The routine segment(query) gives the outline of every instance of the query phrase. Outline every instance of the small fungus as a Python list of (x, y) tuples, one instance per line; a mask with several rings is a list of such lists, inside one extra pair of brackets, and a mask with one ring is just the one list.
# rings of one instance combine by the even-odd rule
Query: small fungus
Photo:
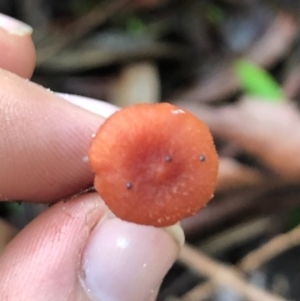
[(200, 155), (199, 158), (200, 161), (203, 162), (204, 162), (206, 158), (205, 157), (204, 155)]
[(126, 188), (129, 190), (130, 189), (132, 189), (132, 183), (131, 182), (127, 182), (126, 184)]
[(172, 161), (172, 157), (170, 155), (166, 155), (168, 156), (165, 156), (165, 161), (167, 162), (171, 162)]
[[(111, 115), (101, 126), (91, 144), (88, 156), (90, 165), (95, 174), (95, 188), (113, 213), (121, 219), (139, 224), (150, 225), (161, 227), (169, 226), (184, 218), (196, 213), (209, 201), (215, 189), (218, 170), (218, 158), (212, 137), (207, 126), (192, 114), (173, 105), (166, 103), (158, 104), (140, 104), (127, 107)], [(124, 183), (124, 179), (130, 179), (130, 182)], [(174, 114), (174, 112), (182, 112), (185, 114)], [(199, 160), (205, 162), (205, 164), (199, 164)]]

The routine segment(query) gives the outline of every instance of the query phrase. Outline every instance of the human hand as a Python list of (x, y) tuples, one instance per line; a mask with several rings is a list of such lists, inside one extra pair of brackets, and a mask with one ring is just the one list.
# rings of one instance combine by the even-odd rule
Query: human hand
[[(177, 227), (172, 235), (161, 229), (127, 223), (111, 216), (97, 193), (85, 194), (64, 202), (59, 200), (71, 196), (92, 185), (93, 175), (84, 159), (93, 134), (106, 117), (117, 109), (109, 105), (79, 97), (65, 96), (69, 101), (64, 100), (59, 96), (27, 80), (34, 70), (35, 55), (29, 28), (0, 14), (0, 113), (0, 130), (1, 134), (0, 153), (0, 199), (7, 201), (21, 200), (33, 203), (41, 202), (46, 203), (58, 202), (40, 215), (17, 235), (0, 256), (0, 295), (2, 301), (58, 301), (62, 300), (83, 301), (133, 301), (154, 300), (163, 277), (176, 259), (183, 237), (181, 230)], [(88, 106), (86, 111), (77, 105)], [(89, 111), (100, 113), (103, 117)]]

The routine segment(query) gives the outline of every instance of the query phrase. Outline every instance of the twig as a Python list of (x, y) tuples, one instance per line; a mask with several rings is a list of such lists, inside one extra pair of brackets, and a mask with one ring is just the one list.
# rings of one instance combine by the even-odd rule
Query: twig
[(213, 199), (209, 205), (201, 210), (199, 213), (191, 217), (184, 219), (181, 223), (187, 237), (197, 236), (198, 237), (205, 231), (238, 216), (244, 215), (244, 219), (255, 214), (255, 216), (263, 214), (280, 213), (285, 212), (299, 205), (300, 200), (299, 197), (300, 189), (299, 185), (290, 184), (273, 180), (261, 187), (258, 187), (256, 190), (247, 188), (222, 196), (222, 195)]
[(257, 269), (259, 267), (264, 263), (274, 258), (280, 254), (300, 244), (300, 225), (288, 233), (277, 236), (261, 247), (253, 251), (248, 254), (243, 258), (238, 266), (245, 272), (250, 272)]
[(232, 288), (242, 297), (250, 301), (262, 301), (260, 300), (269, 301), (286, 301), (286, 299), (271, 294), (256, 287), (249, 284), (232, 268), (223, 264), (216, 262), (194, 248), (188, 245), (185, 245), (182, 250), (179, 256), (179, 262), (180, 262), (199, 275), (204, 276), (211, 280), (214, 286), (219, 287), (228, 287)]
[(250, 213), (253, 208), (257, 207), (257, 203), (261, 198), (268, 190), (267, 186), (259, 188), (255, 190), (244, 189), (243, 191), (238, 191), (232, 194), (229, 194), (219, 199), (215, 199), (211, 204), (204, 208), (197, 214), (192, 217), (183, 220), (182, 225), (185, 233), (187, 237), (193, 235), (195, 232), (198, 236), (202, 231), (202, 233), (208, 229), (216, 225), (231, 219), (231, 218), (235, 216), (240, 215), (245, 212)]
[(67, 46), (71, 43), (80, 38), (90, 31), (96, 28), (117, 12), (128, 3), (131, 1), (127, 0), (117, 0), (115, 1), (108, 1), (108, 4), (104, 7), (102, 3), (78, 19), (74, 22), (65, 27), (65, 29), (54, 33), (46, 40), (44, 44), (37, 52), (37, 64), (38, 66), (45, 62), (55, 55), (61, 50)]
[(209, 281), (208, 281), (203, 284), (200, 284), (195, 287), (189, 291), (178, 300), (182, 301), (204, 301), (206, 300), (212, 295), (214, 288), (213, 284)]
[(225, 157), (220, 157), (219, 170), (218, 180), (217, 187), (217, 192), (222, 193), (234, 190), (235, 189), (246, 187), (252, 187), (256, 188), (262, 185), (267, 181), (266, 176), (261, 173), (260, 171), (242, 164), (233, 159)]
[(269, 217), (260, 218), (256, 218), (246, 222), (235, 225), (210, 237), (209, 239), (205, 240), (198, 244), (197, 244), (200, 249), (207, 254), (209, 254), (212, 256), (218, 256), (223, 253), (230, 248), (242, 245), (265, 233), (267, 229), (271, 222), (271, 218)]

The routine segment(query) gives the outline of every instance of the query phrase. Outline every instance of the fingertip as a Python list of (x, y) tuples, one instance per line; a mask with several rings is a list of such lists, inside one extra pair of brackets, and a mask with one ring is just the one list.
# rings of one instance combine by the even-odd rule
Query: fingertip
[(31, 36), (25, 36), (23, 37), (19, 37), (20, 41), (13, 41), (16, 45), (14, 49), (17, 49), (17, 47), (21, 47), (23, 48), (22, 52), (23, 52), (21, 55), (15, 54), (15, 61), (11, 60), (11, 64), (9, 65), (10, 71), (18, 75), (23, 78), (27, 79), (31, 78), (35, 68), (36, 60), (36, 52), (34, 44), (32, 40)]
[(32, 28), (28, 25), (15, 19), (0, 13), (0, 50), (1, 54), (0, 59), (0, 68), (1, 68), (16, 74), (24, 78), (30, 78), (33, 72), (35, 65), (36, 56), (35, 49), (31, 36)]
[(35, 65), (35, 49), (34, 45), (30, 36), (16, 36), (8, 35), (2, 31), (0, 31), (0, 50), (1, 54), (0, 59), (0, 68), (9, 71), (22, 77), (27, 79), (31, 77), (33, 73)]
[(93, 231), (89, 238), (83, 254), (81, 280), (82, 286), (92, 301), (104, 300), (109, 301), (115, 300), (132, 301), (154, 300), (164, 277), (176, 259), (180, 248), (178, 242), (172, 238), (169, 234), (161, 228), (139, 225), (123, 221), (117, 218), (110, 218), (101, 222)]

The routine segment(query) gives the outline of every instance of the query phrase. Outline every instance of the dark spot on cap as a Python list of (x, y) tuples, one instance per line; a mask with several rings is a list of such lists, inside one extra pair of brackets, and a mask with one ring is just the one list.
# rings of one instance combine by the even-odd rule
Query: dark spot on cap
[(200, 161), (203, 162), (207, 159), (206, 158), (204, 155), (200, 155), (199, 158)]
[(130, 189), (132, 189), (132, 183), (131, 182), (127, 182), (126, 184), (126, 188), (129, 190)]
[(172, 157), (170, 155), (166, 155), (168, 156), (165, 156), (165, 161), (167, 162), (171, 162), (172, 161)]

